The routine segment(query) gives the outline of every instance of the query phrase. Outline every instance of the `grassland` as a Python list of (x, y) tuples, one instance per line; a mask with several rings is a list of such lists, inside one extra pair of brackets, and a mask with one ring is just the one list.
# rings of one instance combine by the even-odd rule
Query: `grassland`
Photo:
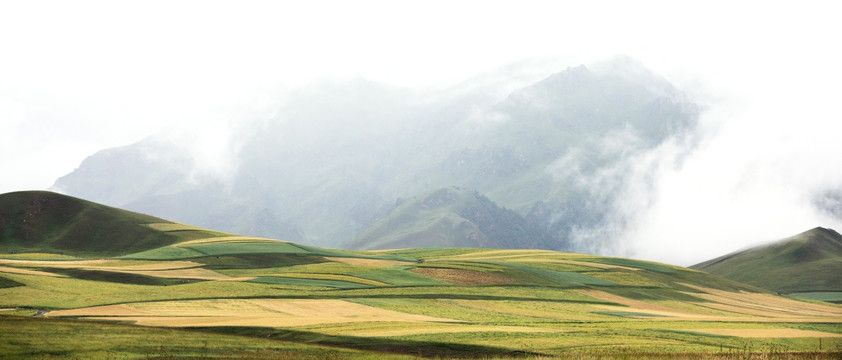
[[(0, 305), (0, 327), (24, 326), (29, 331), (55, 331), (67, 340), (37, 344), (13, 336), (0, 339), (2, 353), (10, 356), (151, 357), (186, 356), (263, 358), (435, 356), (454, 357), (559, 357), (598, 358), (619, 355), (632, 357), (757, 356), (772, 352), (796, 358), (804, 354), (830, 358), (842, 352), (842, 306), (789, 299), (696, 271), (660, 264), (545, 251), (458, 249), (403, 250), (356, 253), (301, 247), (294, 244), (219, 235), (187, 240), (157, 249), (169, 255), (155, 259), (136, 255), (97, 259), (39, 256), (28, 257), (0, 255)], [(66, 343), (87, 336), (101, 340), (74, 347)], [(163, 341), (171, 331), (179, 331), (179, 343)], [(171, 232), (186, 231), (180, 226), (158, 227)], [(44, 314), (48, 319), (20, 317), (27, 314)], [(191, 249), (182, 254), (165, 249)], [(152, 339), (148, 344), (138, 338), (146, 336)]]
[[(0, 357), (19, 358), (409, 358), (421, 357), (500, 358), (760, 358), (825, 359), (842, 357), (842, 306), (787, 297), (697, 271), (658, 263), (538, 250), (422, 249), (364, 252), (324, 249), (266, 239), (245, 237), (156, 220), (140, 226), (174, 241), (132, 253), (94, 256), (88, 251), (70, 249), (49, 253), (49, 246), (0, 254)], [(832, 297), (836, 295), (815, 293), (804, 297)]]

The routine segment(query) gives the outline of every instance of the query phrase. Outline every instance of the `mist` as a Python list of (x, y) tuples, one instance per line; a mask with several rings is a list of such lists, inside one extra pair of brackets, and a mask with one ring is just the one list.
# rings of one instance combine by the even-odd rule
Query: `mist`
[[(629, 55), (680, 89), (702, 109), (696, 127), (651, 149), (642, 147), (635, 132), (617, 132), (603, 138), (602, 149), (623, 161), (586, 176), (575, 149), (563, 155), (547, 170), (559, 182), (576, 184), (611, 208), (602, 227), (579, 229), (577, 243), (601, 240), (589, 251), (688, 265), (760, 242), (783, 238), (819, 225), (842, 230), (838, 195), (842, 190), (842, 149), (838, 84), (842, 83), (842, 54), (833, 46), (842, 30), (828, 5), (818, 2), (756, 6), (723, 2), (690, 5), (656, 1), (570, 4), (536, 1), (514, 4), (491, 2), (401, 4), (374, 1), (350, 4), (329, 1), (303, 5), (220, 2), (143, 3), (132, 6), (101, 2), (34, 2), (0, 5), (0, 132), (0, 192), (48, 188), (60, 177), (79, 167), (83, 160), (102, 149), (124, 146), (153, 138), (189, 156), (170, 159), (187, 183), (228, 183), (241, 167), (248, 140), (274, 123), (288, 121), (278, 115), (300, 93), (322, 88), (325, 81), (370, 81), (394, 89), (408, 103), (459, 96), (478, 88), (487, 90), (468, 111), (461, 136), (469, 139), (478, 127), (494, 126), (512, 120), (485, 106), (506, 98), (511, 92), (571, 66), (589, 65), (618, 54)], [(400, 131), (400, 120), (380, 119), (378, 125), (361, 123), (362, 116), (343, 134), (371, 140), (375, 128), (390, 135)], [(313, 123), (302, 122), (289, 125), (290, 134), (320, 136), (326, 131)], [(305, 141), (279, 132), (277, 142)], [(615, 190), (620, 196), (607, 196), (606, 188)], [(511, 66), (528, 58), (529, 66)], [(364, 103), (375, 107), (377, 98)]]

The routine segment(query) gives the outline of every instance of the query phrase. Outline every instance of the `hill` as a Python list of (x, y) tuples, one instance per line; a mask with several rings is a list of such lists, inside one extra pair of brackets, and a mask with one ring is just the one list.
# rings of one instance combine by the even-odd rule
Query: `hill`
[(842, 292), (842, 235), (831, 229), (818, 227), (794, 236), (764, 245), (753, 247), (694, 265), (690, 268), (704, 271), (724, 277), (781, 293)]
[(382, 249), (432, 247), (505, 248), (519, 248), (523, 247), (549, 249), (554, 246), (551, 235), (538, 223), (531, 222), (513, 211), (499, 207), (486, 197), (476, 192), (457, 188), (443, 188), (416, 199), (403, 200), (389, 213), (344, 247), (363, 250)]
[[(52, 358), (57, 356), (87, 358), (416, 358), (665, 358), (754, 357), (771, 353), (815, 359), (838, 357), (842, 342), (842, 307), (787, 299), (754, 287), (695, 270), (651, 262), (545, 250), (433, 248), (357, 252), (312, 247), (289, 242), (227, 234), (159, 220), (53, 194), (31, 193), (4, 198), (4, 209), (32, 209), (33, 199), (46, 199), (51, 206), (39, 209), (84, 207), (101, 215), (89, 218), (89, 229), (106, 229), (126, 222), (163, 233), (180, 240), (167, 245), (120, 256), (110, 256), (111, 248), (96, 252), (100, 240), (93, 237), (75, 244), (86, 257), (69, 256), (35, 234), (52, 234), (55, 229), (74, 227), (73, 221), (41, 221), (27, 241), (15, 241), (15, 253), (0, 253), (0, 357)], [(142, 233), (114, 231), (109, 238), (119, 244), (135, 244), (145, 237)], [(428, 202), (471, 195), (467, 193), (444, 191), (425, 198)]]
[(41, 191), (9, 192), (0, 196), (0, 251), (7, 252), (22, 251), (57, 252), (74, 255), (83, 255), (114, 256), (146, 250), (172, 244), (183, 239), (144, 225), (152, 223), (171, 223), (159, 218), (123, 210), (52, 192)]
[[(363, 80), (320, 83), (279, 96), (276, 116), (249, 122), (234, 131), (236, 137), (215, 143), (231, 145), (209, 171), (194, 155), (188, 140), (156, 136), (124, 147), (101, 150), (83, 161), (78, 169), (57, 180), (54, 187), (62, 192), (118, 207), (227, 232), (268, 237), (336, 248), (354, 239), (380, 230), (368, 229), (391, 211), (398, 199), (410, 199), (453, 186), (478, 192), (499, 206), (538, 223), (552, 235), (551, 249), (590, 252), (603, 246), (605, 223), (623, 217), (615, 204), (634, 178), (646, 178), (646, 167), (634, 166), (665, 142), (684, 138), (695, 126), (700, 110), (681, 91), (633, 60), (621, 57), (598, 63), (571, 67), (513, 83), (501, 80), (530, 66), (508, 68), (488, 75), (495, 81), (477, 79), (437, 93), (421, 93)], [(526, 242), (518, 247), (545, 246)]]

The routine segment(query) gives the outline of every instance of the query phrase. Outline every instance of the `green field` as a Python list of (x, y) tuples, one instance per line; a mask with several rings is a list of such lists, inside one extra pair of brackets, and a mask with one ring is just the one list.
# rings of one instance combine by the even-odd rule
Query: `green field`
[[(790, 358), (833, 358), (842, 352), (842, 307), (787, 299), (696, 271), (645, 262), (541, 251), (461, 249), (411, 250), (357, 254), (347, 258), (320, 256), (286, 243), (265, 243), (261, 241), (225, 253), (226, 246), (195, 246), (214, 255), (163, 260), (99, 259), (29, 259), (0, 255), (0, 306), (0, 327), (6, 335), (0, 341), (0, 353), (10, 357), (157, 358), (180, 357), (231, 358), (383, 358), (388, 357), (571, 358), (692, 358), (703, 357), (746, 358), (784, 354)], [(35, 341), (31, 333), (53, 333), (49, 340)], [(207, 276), (207, 272), (217, 273), (220, 279), (210, 280), (190, 277)]]
[[(798, 300), (694, 270), (656, 263), (541, 250), (426, 249), (362, 252), (324, 249), (270, 240), (235, 236), (157, 220), (147, 224), (123, 223), (174, 236), (175, 241), (139, 251), (95, 253), (81, 248), (68, 247), (58, 250), (43, 242), (33, 242), (32, 250), (22, 251), (19, 241), (0, 257), (0, 358), (314, 358), (575, 358), (579, 359), (614, 358), (832, 359), (842, 357), (842, 305)], [(839, 293), (803, 293), (806, 299), (835, 300)]]

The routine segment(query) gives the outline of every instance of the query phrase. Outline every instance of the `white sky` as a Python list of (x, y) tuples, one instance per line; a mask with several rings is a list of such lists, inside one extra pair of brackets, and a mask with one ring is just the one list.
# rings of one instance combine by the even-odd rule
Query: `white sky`
[[(738, 248), (750, 242), (790, 235), (817, 225), (836, 226), (805, 204), (804, 191), (842, 185), (840, 86), (842, 78), (839, 36), (842, 31), (836, 7), (832, 1), (694, 1), (138, 1), (0, 1), (0, 192), (48, 188), (57, 178), (73, 170), (87, 156), (103, 148), (130, 144), (173, 124), (188, 128), (215, 116), (220, 104), (245, 102), (256, 86), (298, 84), (319, 77), (362, 77), (396, 85), (442, 87), (503, 64), (531, 57), (558, 56), (586, 63), (621, 53), (635, 58), (713, 108), (703, 121), (705, 142), (682, 167), (666, 167), (657, 180), (658, 200), (642, 209), (629, 237), (633, 254), (663, 261), (684, 262)], [(688, 258), (673, 258), (675, 237), (707, 244)]]

